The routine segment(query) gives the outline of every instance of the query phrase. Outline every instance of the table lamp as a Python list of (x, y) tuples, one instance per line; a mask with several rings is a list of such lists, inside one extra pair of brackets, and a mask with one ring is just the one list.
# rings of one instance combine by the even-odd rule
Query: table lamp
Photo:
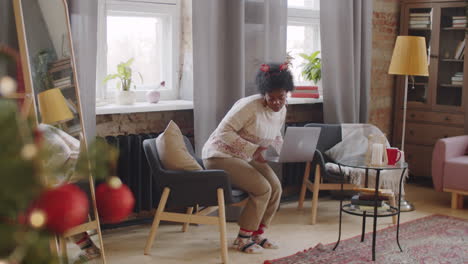
[(38, 94), (39, 109), (41, 117), (42, 123), (51, 124), (57, 124), (65, 122), (70, 120), (74, 118), (73, 114), (70, 110), (64, 97), (60, 89), (58, 88), (54, 88), (45, 91)]
[[(408, 83), (408, 76), (428, 76), (428, 63), (426, 45), (426, 41), (424, 37), (408, 36), (398, 36), (395, 45), (389, 69), (389, 74), (401, 75), (405, 76), (404, 92), (403, 119), (402, 133), (401, 150), (404, 151), (406, 120), (407, 105)], [(400, 202), (402, 211), (410, 211), (414, 210), (414, 206), (410, 205), (403, 197)]]

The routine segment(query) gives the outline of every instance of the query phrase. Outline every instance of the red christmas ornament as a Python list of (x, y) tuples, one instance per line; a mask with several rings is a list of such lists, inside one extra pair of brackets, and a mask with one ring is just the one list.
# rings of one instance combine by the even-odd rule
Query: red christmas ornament
[(72, 184), (66, 184), (53, 189), (48, 190), (41, 194), (38, 200), (33, 205), (28, 217), (30, 224), (36, 227), (41, 227), (41, 217), (44, 217), (43, 224), (49, 231), (60, 234), (84, 222), (87, 218), (89, 210), (89, 203), (86, 194), (76, 186)]
[(135, 201), (133, 194), (130, 190), (126, 185), (122, 184), (121, 180), (117, 177), (111, 177), (107, 182), (99, 185), (96, 190), (96, 200), (99, 216), (103, 223), (116, 223), (121, 221), (128, 217), (133, 209)]

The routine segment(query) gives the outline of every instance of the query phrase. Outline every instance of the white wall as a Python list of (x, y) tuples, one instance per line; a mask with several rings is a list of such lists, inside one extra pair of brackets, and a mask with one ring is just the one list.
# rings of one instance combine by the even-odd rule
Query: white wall
[(38, 0), (39, 6), (44, 19), (47, 26), (48, 31), (54, 47), (57, 54), (58, 60), (64, 57), (68, 57), (70, 53), (67, 32), (67, 26), (64, 22), (66, 21), (64, 8), (62, 0)]

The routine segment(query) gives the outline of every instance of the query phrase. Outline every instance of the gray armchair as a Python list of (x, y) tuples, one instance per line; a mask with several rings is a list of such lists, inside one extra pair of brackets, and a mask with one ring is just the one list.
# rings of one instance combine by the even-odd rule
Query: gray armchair
[[(144, 253), (148, 255), (156, 235), (160, 220), (184, 223), (182, 231), (187, 231), (189, 223), (208, 224), (219, 225), (220, 229), (221, 243), (221, 250), (223, 263), (228, 263), (227, 254), (226, 227), (225, 216), (225, 204), (233, 206), (244, 206), (248, 194), (238, 189), (233, 189), (226, 172), (219, 170), (183, 171), (174, 171), (166, 170), (160, 161), (156, 144), (156, 139), (148, 139), (143, 142), (144, 151), (151, 169), (152, 175), (159, 188), (163, 191), (154, 219), (150, 234), (147, 241)], [(188, 207), (186, 214), (164, 212), (165, 206)], [(201, 160), (196, 157), (191, 142), (184, 136), (185, 143), (189, 152), (200, 164), (203, 167)], [(205, 207), (203, 210), (193, 213), (194, 208), (200, 207)], [(208, 216), (206, 215), (218, 210), (218, 216)]]
[[(298, 208), (302, 210), (307, 189), (313, 193), (312, 206), (311, 223), (314, 224), (316, 223), (318, 203), (318, 194), (320, 190), (340, 190), (341, 184), (344, 180), (344, 189), (347, 190), (354, 189), (355, 185), (346, 183), (346, 179), (343, 179), (342, 176), (331, 173), (326, 170), (325, 165), (328, 162), (334, 162), (329, 158), (324, 153), (342, 140), (341, 124), (324, 124), (310, 123), (304, 126), (307, 127), (320, 127), (321, 130), (315, 154), (313, 161), (306, 163), (299, 199)], [(323, 179), (332, 180), (333, 183), (324, 183)], [(315, 171), (311, 172), (311, 168), (315, 168)], [(315, 178), (312, 183), (311, 178)]]

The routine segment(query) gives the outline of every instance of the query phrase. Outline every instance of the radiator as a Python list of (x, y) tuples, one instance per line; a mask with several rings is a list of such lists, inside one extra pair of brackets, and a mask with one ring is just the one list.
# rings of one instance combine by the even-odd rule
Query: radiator
[(155, 208), (159, 201), (160, 193), (153, 178), (143, 149), (142, 142), (146, 139), (155, 138), (159, 134), (153, 133), (141, 134), (136, 135), (132, 134), (128, 135), (112, 136), (108, 136), (105, 138), (108, 143), (116, 147), (120, 152), (118, 161), (117, 174), (121, 179), (131, 190), (135, 198), (135, 203), (134, 212), (137, 213)]

